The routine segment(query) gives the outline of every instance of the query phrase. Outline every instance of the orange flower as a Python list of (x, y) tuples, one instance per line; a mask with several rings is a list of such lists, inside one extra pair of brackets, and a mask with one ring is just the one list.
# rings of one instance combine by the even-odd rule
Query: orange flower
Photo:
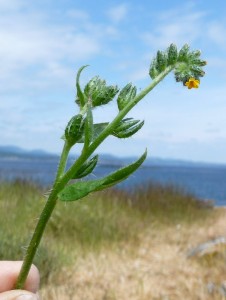
[(190, 78), (185, 84), (188, 88), (189, 89), (194, 88), (198, 88), (200, 83), (200, 81), (199, 80), (194, 78)]

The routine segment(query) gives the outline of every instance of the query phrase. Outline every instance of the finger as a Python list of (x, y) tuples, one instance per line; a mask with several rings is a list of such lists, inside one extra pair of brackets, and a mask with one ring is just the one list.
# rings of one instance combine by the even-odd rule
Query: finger
[(36, 295), (32, 293), (22, 290), (11, 290), (13, 291), (9, 291), (2, 293), (0, 293), (0, 300), (39, 300), (38, 295)]
[[(16, 281), (22, 265), (22, 261), (0, 261), (0, 293), (3, 292), (11, 290), (15, 288)], [(39, 277), (39, 273), (37, 269), (33, 264), (32, 266), (27, 279), (25, 283), (24, 289), (34, 293), (38, 290), (40, 278)]]

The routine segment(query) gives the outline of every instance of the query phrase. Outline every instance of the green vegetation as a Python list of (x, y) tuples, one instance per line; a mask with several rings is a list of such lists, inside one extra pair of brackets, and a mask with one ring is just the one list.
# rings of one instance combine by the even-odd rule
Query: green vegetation
[[(84, 200), (76, 203), (70, 203), (59, 202), (48, 225), (46, 233), (35, 261), (41, 272), (43, 281), (47, 283), (50, 274), (54, 274), (58, 270), (73, 259), (83, 256), (90, 252), (130, 243), (136, 245), (139, 240), (139, 236), (143, 229), (149, 226), (168, 226), (183, 222), (188, 223), (201, 222), (214, 212), (210, 206), (190, 195), (172, 186), (151, 185), (139, 188), (130, 193), (114, 189), (110, 189), (87, 196)], [(46, 201), (45, 190), (32, 183), (19, 180), (12, 182), (0, 182), (0, 260), (21, 260), (30, 236), (23, 240), (28, 231), (32, 232), (39, 214)]]

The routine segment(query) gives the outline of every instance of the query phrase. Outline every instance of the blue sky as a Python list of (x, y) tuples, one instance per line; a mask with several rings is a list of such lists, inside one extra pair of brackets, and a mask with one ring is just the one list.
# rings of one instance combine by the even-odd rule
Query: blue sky
[[(82, 75), (82, 84), (97, 74), (111, 84), (118, 84), (120, 88), (130, 81), (140, 89), (144, 88), (150, 81), (148, 74), (150, 62), (158, 49), (164, 50), (173, 41), (179, 48), (185, 43), (189, 43), (192, 49), (201, 49), (203, 59), (207, 60), (209, 64), (205, 67), (206, 75), (202, 80), (199, 89), (189, 90), (174, 81), (173, 75), (168, 76), (160, 85), (132, 110), (130, 117), (145, 119), (145, 125), (135, 136), (126, 140), (111, 138), (100, 147), (100, 152), (121, 156), (141, 154), (146, 146), (149, 151), (149, 156), (167, 158), (175, 158), (188, 160), (226, 163), (226, 18), (226, 4), (224, 0), (214, 1), (149, 1), (102, 1), (42, 0), (36, 1), (20, 0), (0, 1), (0, 38), (1, 42), (0, 53), (0, 122), (1, 138), (0, 145), (15, 145), (28, 149), (42, 149), (56, 153), (60, 152), (63, 144), (60, 138), (69, 119), (78, 112), (75, 103), (75, 77), (78, 68), (83, 65), (90, 65)], [(94, 114), (96, 122), (108, 121), (116, 115), (117, 111), (115, 102), (110, 105), (97, 109)], [(78, 152), (80, 148), (73, 150)]]

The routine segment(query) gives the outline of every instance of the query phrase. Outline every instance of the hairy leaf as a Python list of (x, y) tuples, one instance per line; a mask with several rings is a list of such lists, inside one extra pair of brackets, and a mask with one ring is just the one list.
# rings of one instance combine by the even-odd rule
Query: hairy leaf
[(143, 155), (136, 161), (133, 163), (114, 172), (103, 178), (96, 180), (77, 182), (73, 184), (67, 186), (58, 194), (58, 198), (62, 201), (75, 201), (80, 199), (84, 197), (90, 193), (95, 191), (102, 190), (118, 183), (124, 180), (130, 176), (133, 172), (137, 170), (144, 161), (147, 155), (147, 151), (145, 151)]
[(85, 98), (83, 93), (81, 89), (79, 81), (81, 73), (83, 70), (83, 69), (87, 67), (89, 65), (84, 65), (86, 66), (83, 66), (78, 70), (76, 78), (76, 82), (77, 96), (75, 101), (79, 106), (83, 107), (85, 104)]

